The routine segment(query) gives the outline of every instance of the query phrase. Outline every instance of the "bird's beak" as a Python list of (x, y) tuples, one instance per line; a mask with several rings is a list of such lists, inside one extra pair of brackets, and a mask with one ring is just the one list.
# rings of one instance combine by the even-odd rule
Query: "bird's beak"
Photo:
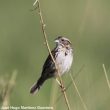
[(53, 42), (58, 43), (59, 43), (59, 40), (57, 39)]

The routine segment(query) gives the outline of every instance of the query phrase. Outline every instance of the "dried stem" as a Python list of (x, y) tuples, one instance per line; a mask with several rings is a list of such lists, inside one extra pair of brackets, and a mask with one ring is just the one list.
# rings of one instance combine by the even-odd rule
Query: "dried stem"
[(84, 102), (83, 98), (81, 96), (79, 91), (73, 78), (70, 72), (70, 76), (73, 84), (79, 97), (83, 106), (85, 110), (88, 110), (86, 104)]
[(102, 65), (104, 72), (107, 83), (109, 89), (110, 91), (110, 84), (107, 74), (106, 69), (104, 64)]
[[(76, 74), (74, 75), (73, 80), (77, 79), (76, 78), (83, 69), (84, 69), (85, 65), (82, 65), (82, 66)], [(63, 94), (59, 95), (59, 96), (55, 102), (54, 105), (57, 103), (59, 103), (57, 102), (61, 99), (62, 95)], [(71, 82), (70, 82), (65, 89), (65, 91), (67, 91), (71, 85), (73, 83)]]
[(66, 104), (68, 108), (68, 110), (71, 110), (70, 107), (68, 99), (66, 93), (64, 89), (64, 85), (60, 75), (59, 72), (58, 66), (55, 61), (51, 52), (47, 38), (47, 36), (45, 30), (45, 26), (42, 15), (41, 10), (40, 4), (39, 0), (37, 0), (38, 6), (38, 13), (39, 11), (40, 21), (41, 25), (44, 38), (48, 51), (54, 63), (57, 70), (59, 81), (60, 79), (61, 86), (60, 86), (65, 99)]
[(17, 71), (14, 71), (9, 82), (7, 86), (7, 90), (6, 88), (5, 93), (3, 97), (3, 102), (2, 107), (8, 107), (10, 102), (9, 99), (10, 101), (10, 95), (12, 91), (15, 84), (16, 77), (17, 73)]

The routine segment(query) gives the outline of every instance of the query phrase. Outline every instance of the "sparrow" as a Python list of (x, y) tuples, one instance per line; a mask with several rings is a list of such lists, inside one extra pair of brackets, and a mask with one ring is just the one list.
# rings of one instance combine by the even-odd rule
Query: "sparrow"
[[(40, 78), (39, 78), (35, 84), (31, 87), (30, 92), (32, 94), (39, 91), (40, 88), (47, 79), (54, 78), (58, 77), (58, 73), (59, 72), (60, 75), (64, 75), (63, 74), (68, 72), (70, 69), (72, 64), (73, 58), (73, 50), (72, 45), (69, 39), (63, 36), (58, 36), (55, 40), (56, 46), (51, 52), (53, 57), (55, 61), (55, 63), (54, 62), (53, 59), (52, 60), (50, 53), (48, 56), (43, 66)], [(55, 65), (56, 62), (57, 67), (58, 65), (58, 72), (56, 66)]]

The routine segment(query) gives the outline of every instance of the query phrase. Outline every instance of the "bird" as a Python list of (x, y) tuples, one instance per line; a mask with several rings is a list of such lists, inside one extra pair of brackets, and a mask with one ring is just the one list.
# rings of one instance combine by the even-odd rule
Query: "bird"
[[(35, 84), (31, 87), (30, 92), (32, 94), (37, 93), (40, 89), (41, 87), (47, 79), (59, 77), (58, 76), (59, 73), (61, 77), (64, 73), (67, 73), (70, 69), (72, 65), (73, 59), (73, 51), (72, 44), (68, 38), (64, 36), (59, 36), (54, 40), (56, 44), (55, 48), (51, 51), (53, 57), (55, 61), (55, 63), (53, 60), (50, 54), (48, 56), (42, 68), (41, 76), (40, 77)], [(58, 67), (58, 72), (56, 66), (56, 64)]]

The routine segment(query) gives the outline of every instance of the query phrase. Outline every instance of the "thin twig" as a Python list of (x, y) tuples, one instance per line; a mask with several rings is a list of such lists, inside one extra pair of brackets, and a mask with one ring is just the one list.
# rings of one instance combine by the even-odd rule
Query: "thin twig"
[(77, 92), (82, 104), (85, 110), (88, 110), (86, 104), (84, 102), (83, 98), (81, 96), (79, 91), (73, 78), (70, 72), (70, 76), (74, 86), (76, 90), (76, 92)]
[[(55, 101), (53, 105), (55, 106), (61, 99), (61, 97), (64, 95), (62, 94), (61, 93)], [(69, 83), (65, 89), (65, 91), (67, 91), (71, 85), (72, 83), (73, 82), (69, 82)]]
[(58, 66), (55, 61), (51, 52), (47, 38), (46, 32), (45, 31), (45, 27), (46, 25), (44, 23), (41, 11), (40, 3), (39, 0), (37, 0), (38, 6), (38, 10), (40, 18), (41, 25), (44, 38), (48, 51), (55, 65), (58, 75), (59, 81), (60, 79), (61, 86), (60, 86), (62, 90), (63, 96), (64, 94), (65, 101), (68, 108), (68, 110), (71, 110), (70, 107), (68, 99), (65, 91), (64, 90), (64, 85), (60, 75), (59, 72)]
[(102, 65), (104, 72), (107, 83), (109, 89), (110, 91), (110, 82), (107, 75), (106, 69), (104, 64)]

